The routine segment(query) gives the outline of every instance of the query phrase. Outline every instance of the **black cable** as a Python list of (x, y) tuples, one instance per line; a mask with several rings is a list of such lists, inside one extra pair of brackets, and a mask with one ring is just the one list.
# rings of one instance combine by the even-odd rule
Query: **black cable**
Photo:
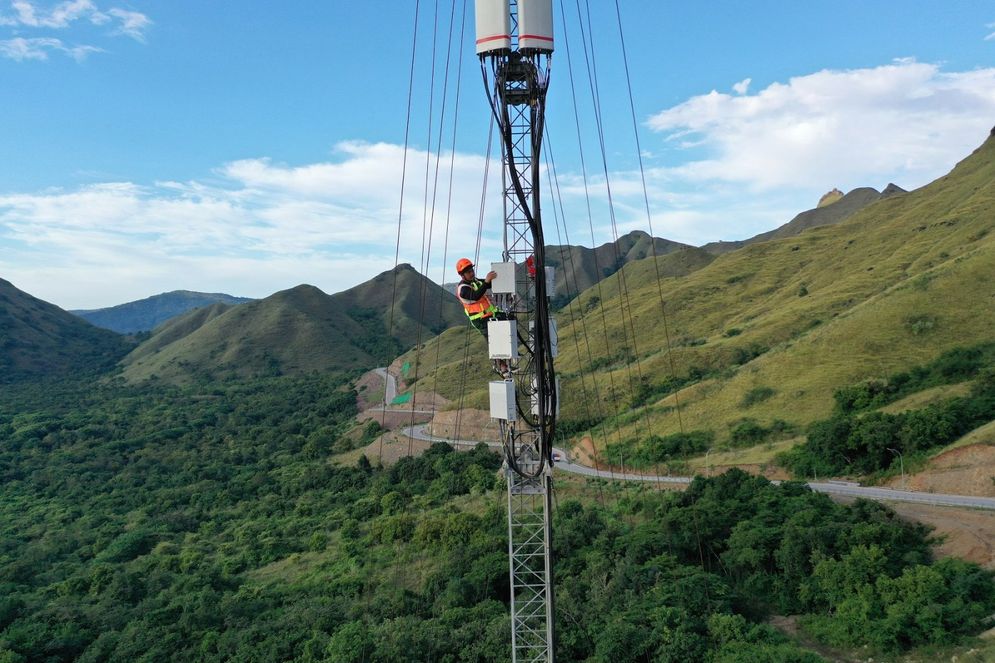
[[(565, 213), (555, 163), (551, 142), (548, 138), (543, 145), (546, 155), (547, 173), (553, 206), (554, 221), (557, 232), (557, 241), (562, 246), (569, 246), (570, 242)], [(564, 281), (566, 285), (565, 289), (569, 297), (570, 291), (569, 276), (573, 276), (573, 287), (574, 297), (578, 296), (580, 291), (576, 274), (576, 266), (572, 252), (567, 252), (567, 259), (570, 264), (570, 269), (564, 269)], [(603, 417), (602, 403), (596, 380), (592, 379), (592, 383), (598, 416)], [(589, 362), (593, 358), (587, 333), (585, 316), (579, 315), (581, 326), (587, 349)], [(580, 377), (583, 402), (587, 403), (591, 402), (585, 381), (585, 373), (582, 369), (578, 371)], [(579, 360), (581, 353), (579, 335), (575, 333), (574, 338), (575, 349)], [(600, 481), (598, 487), (601, 505), (605, 506), (604, 491)], [(571, 324), (576, 324), (577, 320), (573, 314), (574, 306), (569, 306), (567, 310), (570, 317)], [(560, 237), (559, 217), (563, 217), (563, 238)], [(600, 473), (600, 464), (595, 455), (594, 460), (596, 470)], [(559, 205), (560, 214), (557, 216), (557, 201)]]
[[(544, 274), (544, 240), (542, 230), (538, 195), (539, 187), (538, 165), (543, 126), (543, 113), (547, 80), (539, 81), (537, 62), (514, 56), (506, 59), (493, 59), (495, 93), (490, 105), (497, 118), (512, 186), (532, 235), (536, 274), (535, 279), (536, 303), (533, 337), (534, 347), (540, 351), (534, 354), (536, 379), (537, 429), (539, 433), (540, 460), (534, 473), (523, 472), (517, 464), (513, 450), (506, 447), (514, 444), (514, 429), (504, 437), (509, 466), (517, 473), (528, 478), (538, 477), (543, 471), (545, 464), (552, 462), (552, 439), (555, 434), (555, 416), (556, 408), (555, 377), (550, 347), (548, 306)], [(507, 75), (513, 64), (516, 68), (516, 76), (525, 73), (527, 88), (530, 92), (531, 181), (532, 205), (527, 199), (514, 156), (514, 141), (511, 129), (512, 124), (508, 109), (511, 102), (506, 97)], [(482, 70), (486, 81), (486, 67), (482, 66)]]
[[(454, 112), (447, 198), (446, 219), (442, 265), (442, 272), (440, 276), (440, 284), (445, 283), (446, 273), (448, 265), (448, 242), (451, 218), (456, 148), (456, 142), (460, 103), (461, 82), (462, 78), (463, 48), (465, 34), (466, 12), (466, 0), (462, 4), (458, 62)], [(441, 360), (441, 342), (437, 342), (436, 349), (436, 368), (433, 383), (433, 392), (438, 394), (438, 371)], [(439, 314), (437, 323), (439, 328), (442, 328), (443, 319), (444, 299), (449, 296), (443, 288), (439, 293), (438, 310)]]
[[(397, 269), (399, 262), (399, 255), (404, 199), (411, 118), (411, 111), (416, 54), (420, 0), (416, 0), (415, 5), (413, 34), (406, 117), (404, 147), (402, 161), (402, 169), (397, 235), (395, 253), (395, 261), (392, 273), (392, 291), (391, 304), (387, 332), (389, 338), (392, 334), (394, 321), (394, 314), (397, 292)], [(380, 442), (379, 459), (382, 464), (382, 449), (383, 439), (381, 435)], [(386, 411), (386, 390), (385, 393), (383, 415), (385, 421)], [(393, 360), (387, 362), (387, 371), (389, 376), (389, 367)]]
[[(431, 239), (431, 231), (428, 220), (428, 210), (429, 174), (430, 170), (434, 104), (435, 76), (435, 63), (438, 26), (438, 12), (439, 0), (435, 0), (434, 5), (430, 76), (428, 125), (428, 133), (426, 145), (426, 160), (422, 222), (422, 240), (419, 273), (427, 274), (426, 244), (430, 253)], [(414, 414), (417, 392), (417, 383), (420, 366), (420, 328), (416, 336), (414, 373), (415, 381), (412, 386), (411, 411), (409, 426), (414, 426)], [(419, 328), (423, 320), (425, 283), (423, 281), (419, 296), (420, 303)], [(407, 454), (410, 458), (412, 452), (413, 438), (409, 436)], [(426, 243), (426, 230), (428, 227), (428, 235)]]
[[(428, 287), (428, 277), (434, 233), (434, 224), (438, 191), (442, 144), (448, 96), (450, 64), (452, 59), (452, 50), (454, 25), (456, 10), (456, 0), (452, 0), (449, 25), (447, 54), (442, 87), (442, 101), (439, 119), (439, 127), (435, 159), (435, 171), (433, 179), (432, 196), (429, 219), (427, 249), (423, 241), (423, 272), (425, 276), (420, 283), (418, 326), (416, 334), (415, 375), (420, 376), (421, 345), (425, 324)], [(412, 405), (409, 422), (409, 426), (414, 426), (415, 411), (419, 379), (415, 381), (412, 391)], [(428, 193), (428, 167), (430, 160), (430, 152), (427, 152), (426, 173), (426, 202)], [(431, 146), (431, 105), (430, 103), (429, 134), (429, 149)], [(438, 9), (436, 4), (436, 24), (438, 21)], [(433, 83), (432, 88), (434, 96), (434, 73), (432, 77)], [(423, 239), (424, 237), (424, 221), (423, 223)], [(435, 54), (433, 49), (433, 62)], [(433, 35), (433, 47), (435, 42)]]
[[(586, 162), (583, 145), (577, 99), (577, 94), (572, 63), (572, 54), (570, 46), (569, 33), (567, 29), (568, 23), (563, 3), (560, 7), (564, 26), (564, 42), (566, 50), (568, 77), (570, 85), (579, 154), (587, 213), (588, 226), (590, 230), (592, 243), (592, 253), (597, 273), (602, 273), (597, 251), (593, 225), (593, 214), (591, 206), (591, 197), (589, 189)], [(609, 383), (609, 392), (613, 407), (617, 435), (621, 442), (621, 429), (618, 423), (620, 411), (614, 377), (611, 371), (606, 371)], [(600, 303), (601, 324), (606, 350), (610, 347), (610, 343), (607, 332), (607, 322), (605, 317), (603, 283), (599, 279), (595, 285)], [(606, 452), (609, 444), (607, 424), (602, 424), (602, 430)], [(615, 481), (614, 471), (610, 462), (607, 468), (612, 481)], [(593, 358), (593, 354), (588, 346), (589, 356)], [(592, 375), (592, 380), (597, 381)]]

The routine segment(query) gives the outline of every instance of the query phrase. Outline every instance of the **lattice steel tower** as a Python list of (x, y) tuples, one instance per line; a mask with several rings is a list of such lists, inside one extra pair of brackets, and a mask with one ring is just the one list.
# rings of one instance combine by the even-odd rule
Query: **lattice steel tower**
[(490, 383), (491, 416), (499, 419), (508, 487), (508, 514), (512, 631), (512, 662), (553, 662), (554, 642), (551, 530), (552, 468), (552, 443), (557, 412), (557, 383), (552, 362), (556, 354), (556, 325), (549, 317), (548, 296), (553, 293), (552, 270), (545, 267), (540, 205), (539, 164), (550, 59), (553, 49), (552, 0), (476, 0), (477, 53), (503, 148), (504, 249), (503, 262), (491, 265), (499, 273), (492, 286), (496, 301), (513, 319), (488, 323), (489, 352), (492, 359), (509, 362), (513, 369), (511, 378)]

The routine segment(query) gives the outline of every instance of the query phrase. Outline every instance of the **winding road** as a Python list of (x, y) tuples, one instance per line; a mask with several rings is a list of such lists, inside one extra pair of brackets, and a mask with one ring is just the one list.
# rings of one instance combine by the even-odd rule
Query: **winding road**
[[(805, 484), (814, 491), (833, 495), (859, 497), (881, 501), (907, 502), (941, 506), (965, 507), (995, 510), (995, 498), (920, 492), (861, 486), (850, 483), (816, 482), (809, 482)], [(561, 460), (555, 463), (555, 469), (594, 478), (674, 484), (689, 484), (693, 477), (623, 473), (598, 469), (572, 462), (566, 452), (555, 447), (553, 452), (559, 454)], [(444, 442), (457, 446), (474, 446), (480, 442), (473, 440), (455, 440), (433, 436), (427, 433), (425, 424), (403, 428), (401, 433), (415, 439), (430, 442)], [(501, 448), (500, 443), (487, 443), (490, 447)], [(780, 484), (776, 480), (771, 483)]]
[(376, 407), (375, 409), (386, 412), (394, 412), (428, 414), (434, 414), (437, 410), (433, 409), (429, 410), (409, 408), (394, 408), (388, 407), (394, 400), (397, 396), (397, 378), (388, 373), (386, 368), (377, 368), (373, 371), (385, 380), (385, 391), (384, 400), (381, 406)]
[[(858, 497), (879, 501), (907, 502), (940, 506), (962, 507), (995, 510), (995, 498), (921, 492), (862, 486), (847, 482), (809, 482), (805, 485), (815, 491), (832, 495)], [(555, 463), (555, 469), (589, 477), (613, 480), (636, 481), (673, 484), (690, 484), (692, 477), (623, 473), (598, 469), (572, 462), (565, 450), (554, 448), (554, 453), (559, 455), (560, 460)], [(475, 440), (456, 440), (433, 436), (426, 432), (426, 423), (402, 428), (401, 433), (415, 439), (430, 442), (444, 442), (456, 446), (475, 446), (480, 442)], [(377, 373), (386, 378), (386, 402), (393, 400), (392, 391), (396, 395), (396, 379), (384, 369), (376, 369)], [(501, 448), (500, 443), (487, 443), (490, 447)]]

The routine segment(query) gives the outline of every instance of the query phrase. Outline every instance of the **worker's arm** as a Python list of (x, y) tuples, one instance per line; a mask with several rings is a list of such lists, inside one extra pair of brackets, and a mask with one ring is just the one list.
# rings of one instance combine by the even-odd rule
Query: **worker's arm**
[(486, 281), (475, 281), (471, 283), (461, 283), (459, 292), (460, 298), (465, 300), (476, 301), (483, 297), (487, 290), (491, 289), (491, 282)]

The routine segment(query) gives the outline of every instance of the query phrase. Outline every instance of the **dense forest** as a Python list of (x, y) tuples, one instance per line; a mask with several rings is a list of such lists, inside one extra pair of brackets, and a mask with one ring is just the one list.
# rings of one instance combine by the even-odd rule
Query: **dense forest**
[[(337, 466), (328, 459), (337, 450), (351, 446), (355, 399), (347, 376), (314, 376), (225, 383), (183, 389), (159, 385), (23, 384), (0, 395), (0, 662), (55, 661), (506, 661), (510, 645), (506, 527), (499, 457), (484, 447), (463, 454), (437, 444), (426, 453), (383, 468), (362, 457), (356, 466)], [(931, 560), (927, 530), (896, 518), (889, 508), (864, 501), (841, 506), (799, 484), (775, 485), (733, 470), (717, 478), (696, 480), (686, 492), (626, 491), (623, 497), (558, 500), (555, 515), (557, 655), (560, 661), (819, 661), (765, 622), (772, 614), (799, 614), (808, 632), (828, 643), (897, 653), (919, 645), (951, 643), (982, 629), (995, 607), (993, 575), (968, 562)]]

